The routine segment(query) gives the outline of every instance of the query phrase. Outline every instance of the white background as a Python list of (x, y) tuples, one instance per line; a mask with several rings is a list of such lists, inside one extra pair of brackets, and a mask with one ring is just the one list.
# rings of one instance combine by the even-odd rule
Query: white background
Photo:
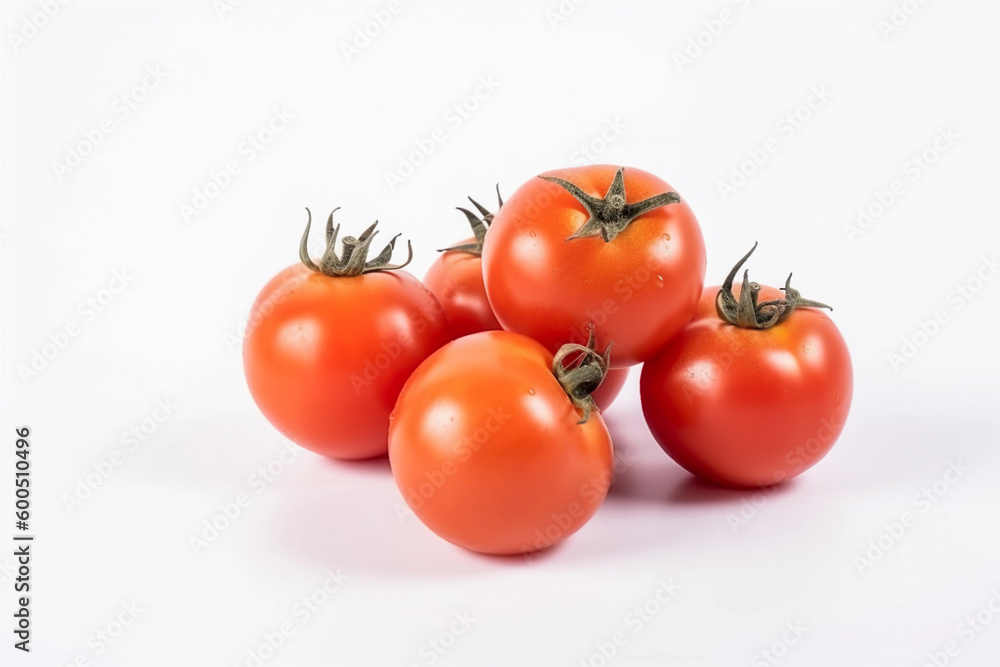
[[(267, 634), (288, 621), (295, 629), (267, 665), (769, 665), (766, 649), (784, 665), (923, 665), (954, 641), (948, 665), (995, 665), (1000, 646), (1000, 587), (997, 310), (996, 247), (1000, 92), (996, 2), (902, 2), (914, 13), (885, 35), (893, 1), (567, 2), (557, 22), (558, 2), (405, 2), (365, 48), (347, 58), (343, 50), (388, 2), (285, 3), (249, 0), (221, 15), (211, 1), (71, 2), (46, 19), (36, 0), (11, 0), (3, 8), (2, 215), (3, 504), (0, 538), (13, 531), (14, 426), (30, 425), (34, 476), (33, 650), (29, 657), (11, 648), (12, 557), (0, 548), (4, 665), (246, 665)], [(265, 281), (296, 258), (306, 205), (320, 216), (339, 204), (341, 222), (357, 230), (379, 217), (386, 236), (402, 230), (418, 250), (411, 270), (421, 277), (439, 248), (468, 234), (457, 207), (467, 194), (489, 202), (495, 182), (507, 193), (542, 170), (595, 160), (641, 167), (664, 177), (686, 198), (702, 222), (713, 284), (755, 240), (762, 244), (749, 266), (754, 279), (774, 284), (794, 269), (802, 293), (830, 303), (855, 360), (856, 388), (851, 418), (829, 458), (792, 483), (764, 496), (698, 486), (659, 450), (641, 419), (636, 373), (607, 418), (621, 457), (630, 462), (600, 512), (579, 534), (536, 560), (486, 558), (460, 551), (404, 516), (386, 461), (340, 465), (303, 452), (287, 465), (276, 463), (287, 444), (257, 411), (244, 385), (238, 335), (252, 300)], [(195, 553), (189, 540), (241, 493), (252, 501), (207, 548)], [(394, 189), (385, 178), (440, 126), (446, 138)], [(329, 570), (349, 578), (305, 623), (294, 606), (322, 586)], [(117, 449), (123, 454), (112, 475), (70, 510), (66, 498)], [(772, 137), (777, 149), (728, 197), (719, 187)], [(845, 230), (898, 178), (898, 197), (861, 234)], [(182, 212), (231, 160), (241, 170), (193, 216)], [(267, 128), (276, 109), (293, 117), (250, 161), (245, 142)], [(112, 130), (69, 173), (57, 166), (103, 123)], [(96, 638), (133, 602), (142, 612), (109, 646)], [(450, 109), (474, 93), (483, 77), (497, 85), (464, 119)], [(250, 476), (270, 463), (283, 472), (259, 493)], [(158, 399), (176, 406), (162, 423), (149, 422)], [(662, 579), (679, 587), (669, 603), (654, 601)], [(885, 531), (907, 511), (914, 523), (895, 538)], [(72, 323), (80, 327), (62, 348), (45, 347)], [(908, 339), (920, 346), (905, 363), (891, 363)], [(147, 428), (134, 451), (122, 442), (124, 432)], [(622, 644), (609, 661), (599, 651), (617, 632)], [(118, 270), (129, 278), (118, 294), (104, 292)], [(21, 377), (43, 348), (50, 354), (36, 374)], [(970, 301), (956, 296), (958, 285), (981, 288)], [(876, 563), (858, 565), (881, 538)], [(932, 337), (920, 327), (944, 313)], [(463, 612), (474, 619), (467, 630), (452, 621)], [(968, 470), (944, 482), (953, 462)], [(934, 163), (914, 168), (925, 150)], [(655, 610), (639, 622), (634, 607)], [(86, 300), (106, 300), (97, 314)]]

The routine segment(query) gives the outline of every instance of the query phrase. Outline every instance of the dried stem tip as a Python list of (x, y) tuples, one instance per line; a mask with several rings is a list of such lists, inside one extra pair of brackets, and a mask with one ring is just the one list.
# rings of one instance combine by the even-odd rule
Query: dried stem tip
[(300, 245), (300, 259), (307, 268), (331, 277), (357, 276), (366, 273), (401, 269), (411, 262), (413, 254), (412, 245), (408, 240), (408, 258), (401, 264), (389, 264), (399, 234), (395, 235), (378, 256), (369, 260), (368, 255), (372, 241), (377, 233), (377, 220), (358, 237), (348, 236), (341, 239), (342, 251), (338, 256), (337, 249), (337, 240), (341, 225), (333, 225), (333, 213), (337, 211), (338, 207), (328, 217), (326, 228), (326, 248), (318, 264), (310, 258), (307, 247), (311, 224), (311, 212), (307, 207), (308, 220)]

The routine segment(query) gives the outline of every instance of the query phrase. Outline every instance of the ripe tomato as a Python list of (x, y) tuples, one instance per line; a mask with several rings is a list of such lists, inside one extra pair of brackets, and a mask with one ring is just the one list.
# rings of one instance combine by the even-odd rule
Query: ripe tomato
[(563, 376), (567, 389), (553, 372), (554, 356), (536, 341), (511, 332), (493, 331), (474, 334), (451, 342), (429, 357), (406, 382), (392, 416), (389, 437), (389, 458), (396, 483), (415, 514), (437, 535), (468, 550), (494, 554), (525, 553), (548, 547), (578, 530), (594, 513), (606, 495), (612, 476), (612, 442), (600, 414), (587, 408), (586, 381), (573, 387), (573, 374), (597, 381), (606, 369), (606, 360), (589, 350), (580, 364)]
[(758, 487), (778, 483), (800, 474), (824, 456), (838, 438), (848, 414), (852, 395), (852, 368), (848, 349), (833, 320), (815, 308), (823, 305), (803, 299), (787, 282), (783, 291), (749, 282), (745, 275), (743, 285), (732, 287), (732, 279), (748, 253), (727, 280), (732, 299), (725, 298), (726, 285), (705, 290), (693, 322), (641, 369), (640, 390), (644, 415), (656, 440), (674, 460), (693, 474), (713, 483), (739, 487)]
[[(468, 219), (475, 237), (467, 239), (457, 246), (443, 250), (424, 278), (424, 283), (441, 302), (448, 325), (450, 338), (454, 339), (476, 332), (501, 329), (487, 299), (483, 282), (481, 257), (483, 240), (494, 215), (470, 197), (470, 201), (479, 211), (481, 218), (465, 208), (458, 208)], [(497, 190), (497, 195), (500, 208), (504, 204)]]
[(629, 373), (629, 369), (625, 368), (623, 369), (609, 369), (603, 381), (597, 389), (592, 393), (592, 397), (599, 409), (603, 412), (611, 405), (620, 393), (627, 379)]
[(334, 254), (339, 227), (333, 228), (331, 215), (327, 231), (328, 249), (318, 266), (305, 253), (308, 224), (300, 249), (304, 264), (291, 265), (268, 282), (253, 304), (244, 340), (244, 367), (249, 390), (264, 416), (292, 441), (317, 453), (337, 459), (362, 459), (386, 454), (390, 411), (409, 374), (446, 340), (444, 320), (437, 299), (412, 275), (388, 263), (395, 238), (377, 258), (366, 262), (368, 248), (375, 234), (374, 225), (358, 238), (345, 237), (343, 257)]
[(533, 337), (554, 352), (565, 341), (584, 342), (590, 324), (596, 327), (597, 344), (602, 348), (614, 341), (613, 367), (628, 367), (648, 359), (685, 326), (693, 313), (702, 290), (705, 268), (705, 250), (700, 228), (690, 208), (666, 182), (640, 169), (596, 165), (551, 171), (522, 185), (497, 213), (484, 242), (483, 259), (485, 288), (492, 308), (503, 328)]

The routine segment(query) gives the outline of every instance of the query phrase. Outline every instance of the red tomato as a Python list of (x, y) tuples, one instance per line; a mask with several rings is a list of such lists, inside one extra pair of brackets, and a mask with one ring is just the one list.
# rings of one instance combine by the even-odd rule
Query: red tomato
[[(475, 234), (474, 238), (467, 239), (457, 246), (442, 251), (425, 276), (424, 283), (439, 300), (443, 306), (451, 339), (457, 338), (476, 332), (502, 329), (488, 302), (483, 282), (481, 258), (483, 239), (494, 215), (470, 198), (482, 217), (478, 217), (472, 212), (463, 208), (457, 209), (466, 215)], [(497, 190), (500, 208), (504, 204)]]
[(685, 326), (693, 313), (702, 290), (706, 262), (702, 234), (693, 213), (666, 182), (640, 169), (598, 165), (552, 171), (528, 181), (510, 197), (493, 221), (483, 248), (483, 267), (486, 292), (498, 320), (505, 329), (528, 335), (554, 351), (566, 341), (585, 342), (589, 325), (594, 324), (600, 349), (614, 341), (612, 365), (621, 369), (647, 360)]
[[(444, 321), (437, 299), (412, 275), (387, 264), (392, 244), (376, 260), (364, 261), (374, 230), (374, 226), (358, 239), (344, 238), (346, 256), (308, 267), (300, 263), (286, 268), (264, 287), (252, 307), (244, 340), (244, 367), (249, 390), (264, 416), (289, 439), (319, 454), (338, 459), (362, 459), (386, 454), (390, 410), (410, 373), (446, 340)], [(336, 244), (336, 229), (330, 229), (328, 236)], [(348, 266), (350, 253), (355, 253), (355, 266)]]
[[(852, 399), (852, 368), (848, 348), (833, 321), (821, 311), (800, 306), (814, 303), (799, 299), (799, 307), (786, 310), (779, 322), (763, 329), (738, 327), (725, 321), (716, 310), (720, 286), (705, 290), (695, 317), (685, 330), (642, 368), (640, 390), (644, 415), (656, 440), (674, 460), (694, 475), (716, 484), (740, 487), (756, 487), (776, 484), (804, 472), (827, 453), (842, 431)], [(792, 293), (748, 282), (732, 289), (737, 301), (748, 287), (756, 293), (762, 318), (778, 317), (772, 306), (789, 301)]]
[(603, 412), (611, 405), (620, 393), (628, 377), (629, 369), (610, 369), (600, 386), (592, 393), (592, 397), (600, 410)]
[(453, 341), (436, 352), (415, 371), (403, 388), (392, 416), (389, 438), (389, 457), (395, 481), (415, 514), (437, 535), (468, 550), (493, 554), (527, 553), (557, 543), (579, 529), (591, 517), (605, 497), (612, 478), (612, 444), (607, 428), (596, 410), (581, 424), (584, 412), (576, 406), (552, 371), (553, 355), (535, 341), (508, 331), (481, 332)]

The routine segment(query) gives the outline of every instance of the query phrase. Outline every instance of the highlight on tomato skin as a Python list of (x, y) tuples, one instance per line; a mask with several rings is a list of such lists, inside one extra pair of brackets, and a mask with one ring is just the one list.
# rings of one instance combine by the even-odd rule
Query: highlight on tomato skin
[[(727, 285), (705, 289), (695, 316), (688, 326), (641, 370), (640, 389), (643, 412), (653, 436), (669, 456), (694, 475), (710, 483), (739, 488), (771, 486), (799, 475), (825, 457), (840, 436), (849, 412), (853, 389), (853, 371), (848, 347), (832, 319), (819, 309), (825, 305), (802, 298), (787, 282), (784, 290), (756, 284), (745, 278), (743, 285), (730, 283), (728, 298), (723, 298)], [(740, 326), (725, 320), (741, 321)]]
[(610, 165), (592, 165), (550, 171), (526, 181), (505, 203), (492, 222), (483, 247), (483, 278), (489, 301), (502, 327), (536, 339), (554, 353), (566, 341), (585, 342), (589, 325), (594, 324), (599, 348), (614, 340), (613, 368), (624, 368), (645, 362), (681, 330), (692, 317), (703, 287), (706, 262), (704, 240), (693, 211), (668, 182), (640, 169)]
[(482, 280), (481, 258), (457, 251), (442, 253), (429, 269), (423, 281), (425, 285), (440, 301), (448, 327), (449, 338), (453, 339), (481, 331), (498, 330), (502, 328), (488, 302)]
[(389, 436), (389, 459), (396, 484), (415, 515), (437, 535), (467, 550), (490, 554), (525, 554), (554, 545), (580, 529), (601, 505), (611, 484), (613, 459), (611, 438), (598, 410), (586, 412), (575, 405), (553, 371), (554, 356), (536, 341), (513, 332), (493, 331), (473, 334), (448, 343), (419, 366), (404, 386), (392, 415)]
[(291, 441), (321, 455), (338, 459), (364, 459), (387, 454), (389, 416), (402, 386), (413, 370), (448, 339), (439, 301), (415, 277), (390, 261), (395, 239), (374, 259), (367, 259), (368, 246), (377, 232), (373, 225), (360, 236), (343, 238), (343, 254), (335, 253), (339, 226), (333, 226), (332, 213), (327, 226), (327, 251), (318, 263), (310, 259), (304, 247), (310, 230), (308, 224), (300, 247), (301, 263), (286, 268), (265, 285), (252, 306), (243, 347), (244, 370), (249, 391), (264, 416)]

